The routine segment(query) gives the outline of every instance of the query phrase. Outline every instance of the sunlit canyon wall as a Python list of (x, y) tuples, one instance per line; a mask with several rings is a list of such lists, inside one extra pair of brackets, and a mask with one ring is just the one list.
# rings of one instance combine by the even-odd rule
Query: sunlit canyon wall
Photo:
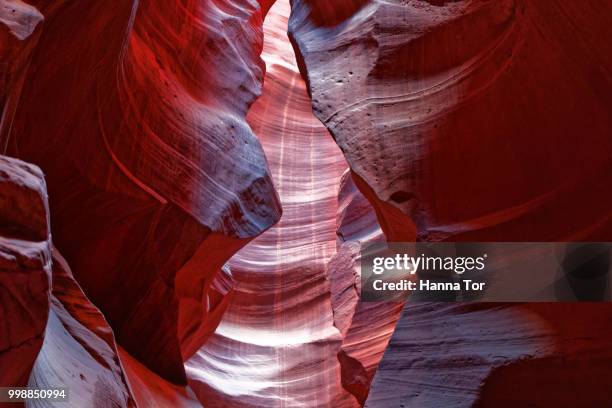
[(359, 250), (362, 244), (384, 241), (519, 241), (612, 240), (612, 119), (612, 9), (606, 1), (430, 0), (126, 1), (122, 3), (0, 0), (0, 269), (0, 386), (68, 386), (74, 406), (127, 406), (286, 407), (351, 407), (518, 406), (528, 398), (536, 406), (568, 406), (579, 397), (585, 406), (604, 406), (610, 384), (612, 317), (608, 305), (467, 305), (359, 303)]
[[(213, 406), (358, 406), (359, 398), (363, 399), (375, 365), (380, 358), (399, 312), (397, 305), (380, 305), (356, 316), (356, 253), (349, 246), (383, 238), (372, 209), (352, 183), (344, 157), (323, 125), (314, 117), (305, 84), (300, 75), (286, 31), (290, 9), (288, 2), (279, 1), (269, 10), (264, 27), (264, 46), (262, 55), (267, 67), (262, 95), (250, 109), (247, 120), (262, 143), (283, 209), (283, 215), (278, 223), (236, 254), (228, 263), (235, 282), (234, 297), (215, 334), (187, 364), (190, 383), (200, 400), (211, 402)], [(365, 319), (371, 319), (369, 327), (361, 332), (357, 327)], [(343, 255), (343, 260), (333, 262), (338, 253)]]

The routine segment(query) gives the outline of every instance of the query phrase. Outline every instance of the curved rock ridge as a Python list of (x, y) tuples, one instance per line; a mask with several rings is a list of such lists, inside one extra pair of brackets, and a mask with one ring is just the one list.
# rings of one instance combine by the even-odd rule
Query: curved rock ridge
[[(50, 311), (43, 344), (28, 381), (28, 387), (39, 389), (62, 387), (67, 389), (70, 404), (81, 407), (96, 406), (103, 401), (111, 407), (136, 407), (135, 402), (121, 364), (112, 331), (104, 317), (96, 307), (90, 303), (73, 277), (69, 267), (55, 247), (53, 253), (53, 286)], [(35, 400), (27, 404), (32, 407), (49, 407), (49, 401)], [(65, 403), (56, 403), (60, 406)]]
[(338, 355), (341, 368), (341, 382), (344, 388), (353, 394), (362, 405), (365, 401), (372, 379), (402, 310), (403, 304), (379, 302), (373, 303), (360, 302), (360, 256), (362, 247), (379, 242), (384, 242), (385, 238), (377, 221), (375, 212), (367, 200), (355, 186), (351, 173), (347, 170), (342, 177), (339, 195), (339, 206), (337, 220), (337, 252), (327, 265), (334, 319), (334, 324), (340, 332), (343, 340)]
[(0, 156), (0, 368), (0, 387), (23, 387), (27, 385), (30, 373), (43, 342), (49, 311), (49, 302), (51, 286), (51, 239), (49, 231), (49, 224), (46, 187), (43, 174), (38, 167), (13, 158)]
[(400, 319), (375, 376), (365, 407), (432, 407), (436, 406), (461, 407), (472, 407), (478, 398), (480, 386), (495, 368), (514, 362), (553, 352), (555, 348), (550, 325), (542, 318), (520, 307), (464, 305), (435, 303), (412, 303), (408, 302)]
[[(290, 33), (312, 96), (314, 112), (328, 128), (343, 151), (353, 172), (365, 183), (359, 186), (379, 212), (381, 225), (391, 240), (401, 240), (414, 222), (421, 240), (544, 240), (606, 240), (612, 231), (610, 182), (612, 177), (610, 153), (612, 82), (608, 73), (612, 67), (611, 6), (594, 0), (572, 3), (551, 2), (462, 0), (457, 1), (387, 0), (325, 2), (316, 0), (293, 0)], [(334, 13), (330, 8), (351, 13)]]
[(342, 176), (348, 167), (340, 151), (327, 131), (313, 115), (304, 83), (299, 74), (292, 48), (286, 35), (289, 7), (288, 1), (277, 1), (268, 13), (264, 25), (264, 48), (262, 56), (268, 66), (263, 93), (250, 110), (247, 119), (262, 142), (283, 207), (283, 215), (279, 223), (239, 251), (229, 262), (235, 282), (234, 297), (214, 335), (186, 364), (191, 387), (203, 404), (218, 407), (317, 407), (321, 406), (354, 407), (359, 405), (355, 397), (342, 386), (341, 365), (337, 355), (342, 344), (341, 333), (335, 325), (327, 265), (336, 251), (337, 233), (338, 193)]
[[(102, 314), (86, 297), (74, 279), (66, 262), (52, 245), (51, 240), (46, 185), (42, 171), (38, 167), (13, 158), (0, 156), (0, 325), (0, 385), (4, 387), (16, 386), (46, 389), (53, 387), (68, 387), (70, 402), (76, 406), (95, 406), (104, 400), (116, 407), (131, 407), (135, 405), (121, 366), (112, 331)], [(49, 406), (49, 401), (31, 401), (28, 406)]]
[(2, 122), (0, 146), (13, 155), (37, 164), (45, 171), (49, 190), (54, 239), (88, 297), (102, 310), (125, 349), (159, 375), (176, 383), (186, 383), (183, 360), (202, 345), (216, 324), (226, 302), (208, 299), (217, 275), (232, 254), (279, 219), (280, 208), (261, 146), (244, 118), (250, 105), (260, 92), (264, 67), (259, 56), (262, 45), (262, 13), (256, 0), (200, 2), (192, 1), (122, 2), (109, 10), (103, 3), (78, 3), (59, 0), (51, 2), (30, 1), (45, 17), (36, 47), (25, 57), (23, 86), (8, 83), (8, 97), (16, 106)]
[[(612, 82), (608, 73), (612, 66), (611, 13), (601, 13), (608, 6), (594, 0), (577, 3), (461, 0), (457, 1), (349, 1), (328, 3), (315, 0), (293, 0), (289, 29), (301, 70), (311, 92), (314, 112), (329, 130), (347, 158), (355, 183), (375, 208), (381, 226), (390, 241), (428, 240), (469, 241), (608, 241), (612, 235), (611, 148), (612, 119), (607, 111), (612, 104)], [(512, 351), (519, 344), (511, 329), (514, 323), (534, 320), (523, 308), (500, 310), (494, 305), (484, 305), (465, 310), (458, 306), (407, 305), (370, 392), (367, 406), (464, 406), (526, 403), (503, 384), (513, 384), (534, 372), (559, 376), (570, 390), (578, 387), (586, 405), (602, 402), (602, 390), (609, 386), (597, 360), (608, 361), (605, 351), (588, 357), (589, 350), (601, 350), (606, 341), (598, 338), (599, 324), (585, 324), (581, 336), (555, 334), (559, 326), (583, 324), (580, 315), (568, 313), (565, 305), (549, 305), (543, 325), (536, 324), (537, 335), (520, 340), (521, 349), (531, 352), (529, 361), (524, 362), (522, 352), (507, 354), (502, 361), (485, 355), (496, 349)], [(600, 323), (609, 313), (609, 305), (580, 305), (582, 312)], [(476, 336), (468, 343), (449, 321), (467, 329), (496, 334), (494, 343)], [(366, 374), (344, 385), (359, 395), (365, 395)], [(581, 343), (574, 351), (538, 346), (544, 337), (554, 344)], [(571, 373), (591, 364), (594, 368), (589, 380), (574, 379)], [(350, 264), (350, 253), (338, 264)], [(338, 299), (346, 307), (350, 295)], [(529, 388), (534, 400), (541, 404), (533, 388)], [(554, 399), (566, 404), (569, 397)], [(360, 369), (353, 359), (346, 362)], [(461, 347), (473, 347), (468, 354)]]
[(140, 363), (121, 348), (119, 346), (119, 354), (126, 375), (129, 380), (130, 387), (138, 407), (162, 407), (201, 408), (202, 404), (197, 400), (189, 387), (175, 385), (160, 377)]

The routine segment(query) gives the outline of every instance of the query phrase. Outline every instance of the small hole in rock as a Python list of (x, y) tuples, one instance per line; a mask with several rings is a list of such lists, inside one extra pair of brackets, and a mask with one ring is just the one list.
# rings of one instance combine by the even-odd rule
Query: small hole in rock
[(398, 191), (393, 193), (390, 197), (391, 200), (397, 203), (402, 203), (414, 198), (414, 194), (404, 191)]

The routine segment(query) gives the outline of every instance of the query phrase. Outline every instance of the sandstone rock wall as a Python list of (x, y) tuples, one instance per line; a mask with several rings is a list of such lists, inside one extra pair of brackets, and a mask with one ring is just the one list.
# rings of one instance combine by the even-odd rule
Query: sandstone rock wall
[(31, 3), (45, 16), (36, 46), (28, 55), (22, 86), (9, 87), (8, 98), (19, 102), (3, 123), (0, 141), (5, 152), (40, 165), (47, 177), (55, 243), (66, 258), (85, 293), (105, 314), (120, 344), (155, 372), (177, 383), (185, 382), (183, 361), (204, 342), (219, 318), (207, 306), (206, 294), (227, 259), (251, 238), (273, 225), (281, 213), (262, 149), (245, 120), (247, 110), (260, 91), (264, 70), (260, 58), (262, 13), (258, 2), (197, 2), (188, 0), (176, 2), (123, 2), (109, 9), (108, 4), (59, 1)]

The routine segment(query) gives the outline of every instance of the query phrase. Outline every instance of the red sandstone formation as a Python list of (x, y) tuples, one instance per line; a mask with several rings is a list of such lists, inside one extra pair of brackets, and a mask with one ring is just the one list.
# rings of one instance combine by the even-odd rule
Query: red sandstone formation
[(344, 153), (351, 168), (363, 185), (359, 186), (378, 210), (382, 225), (391, 239), (401, 240), (414, 222), (421, 240), (549, 240), (605, 240), (611, 238), (612, 166), (610, 155), (612, 88), (609, 72), (612, 65), (611, 4), (595, 0), (572, 2), (509, 0), (409, 1), (344, 1), (294, 0), (290, 29), (312, 97), (314, 112), (330, 131)]
[[(58, 251), (53, 249), (53, 286), (50, 311), (43, 344), (29, 379), (28, 387), (43, 389), (63, 387), (68, 389), (70, 405), (77, 407), (98, 406), (103, 400), (108, 406), (119, 407), (135, 407), (135, 403), (121, 364), (112, 331), (104, 317), (96, 307), (92, 305), (74, 279), (69, 267)], [(49, 406), (47, 401), (34, 401), (28, 406), (39, 407)]]
[[(1, 0), (0, 5), (0, 136), (10, 128), (12, 117), (19, 100), (18, 96), (22, 85), (30, 54), (37, 41), (36, 28), (43, 18), (36, 8), (18, 0)], [(1, 152), (6, 148), (3, 143)]]
[[(260, 407), (267, 406), (501, 406), (567, 404), (579, 393), (585, 406), (606, 405), (610, 360), (609, 305), (407, 305), (381, 367), (376, 370), (402, 309), (401, 303), (359, 303), (360, 246), (384, 240), (611, 240), (611, 209), (612, 55), (610, 6), (599, 0), (572, 2), (509, 0), (292, 0), (291, 46), (285, 32), (290, 11), (287, 0), (127, 1), (120, 3), (0, 0), (0, 150), (41, 166), (51, 195), (48, 209), (43, 174), (37, 167), (0, 156), (0, 385), (67, 386), (74, 405)], [(66, 260), (50, 244), (49, 213), (55, 242)], [(524, 392), (517, 395), (507, 384), (517, 384)]]
[(544, 321), (532, 313), (523, 313), (519, 307), (492, 306), (484, 308), (468, 305), (422, 303), (417, 304), (408, 303), (392, 337), (373, 383), (366, 407), (435, 407), (439, 406), (470, 407), (477, 401), (480, 386), (495, 368), (535, 356), (552, 352), (554, 348), (549, 328)]
[(441, 406), (466, 407), (512, 407), (528, 405), (534, 407), (601, 407), (609, 405), (609, 394), (612, 384), (609, 372), (612, 361), (608, 345), (612, 339), (612, 319), (609, 304), (553, 304), (537, 303), (528, 305), (492, 305), (408, 304), (397, 326), (375, 378), (366, 407), (418, 407)]
[(15, 159), (0, 156), (0, 363), (0, 385), (4, 387), (15, 386), (26, 386), (33, 364), (42, 345), (49, 308), (51, 273), (51, 247), (45, 183), (41, 170), (36, 167)]
[(239, 252), (228, 263), (236, 280), (236, 294), (216, 333), (187, 364), (190, 383), (201, 401), (218, 406), (265, 406), (270, 401), (305, 406), (359, 406), (367, 394), (369, 385), (401, 309), (399, 304), (358, 304), (358, 250), (360, 245), (384, 239), (371, 206), (354, 186), (341, 154), (326, 131), (311, 113), (309, 99), (296, 65), (290, 43), (285, 33), (289, 11), (287, 2), (277, 2), (268, 15), (264, 26), (265, 38), (263, 57), (267, 64), (267, 74), (263, 94), (254, 104), (248, 116), (249, 123), (262, 141), (283, 206), (284, 212), (280, 222)]
[(195, 397), (189, 388), (175, 385), (165, 380), (154, 373), (120, 348), (119, 354), (135, 400), (138, 407), (167, 407), (190, 408), (199, 408), (203, 406)]
[(16, 42), (6, 35), (9, 33), (17, 40), (22, 41), (28, 38), (34, 31), (37, 25), (43, 17), (36, 8), (19, 0), (3, 0), (0, 4), (0, 23), (4, 25), (2, 36), (4, 46), (10, 41)]
[(23, 87), (12, 87), (10, 97), (20, 100), (13, 116), (3, 121), (1, 144), (9, 153), (40, 165), (46, 175), (49, 189), (54, 239), (90, 299), (102, 310), (125, 349), (163, 377), (179, 383), (186, 381), (182, 362), (204, 342), (218, 320), (224, 302), (208, 298), (216, 277), (227, 259), (253, 237), (277, 221), (280, 211), (261, 147), (244, 119), (249, 106), (260, 90), (264, 68), (260, 60), (262, 15), (258, 3), (244, 0), (238, 4), (227, 2), (123, 2), (109, 9), (104, 3), (32, 2), (45, 17), (41, 36), (29, 59)]
[(228, 263), (235, 280), (235, 296), (214, 335), (187, 363), (187, 372), (192, 388), (202, 403), (218, 407), (309, 406), (357, 406), (356, 399), (341, 386), (341, 368), (337, 356), (342, 338), (335, 325), (326, 266), (336, 249), (336, 215), (338, 208), (338, 189), (346, 164), (328, 132), (312, 114), (305, 85), (299, 74), (286, 32), (289, 9), (288, 2), (278, 1), (268, 13), (265, 24), (265, 42), (262, 56), (268, 67), (262, 96), (252, 106), (247, 119), (262, 143), (283, 208), (283, 215), (280, 222), (237, 253)]
[[(76, 406), (96, 406), (102, 399), (118, 407), (134, 407), (129, 386), (123, 372), (112, 331), (100, 311), (91, 304), (74, 279), (66, 262), (51, 244), (47, 195), (44, 177), (39, 168), (16, 159), (0, 156), (0, 333), (0, 386), (27, 386), (37, 388), (68, 387), (70, 402)], [(46, 406), (45, 402), (35, 401), (31, 406)]]
[[(612, 43), (608, 40), (612, 23), (610, 6), (594, 0), (571, 4), (548, 1), (360, 1), (328, 2), (313, 0), (294, 0), (290, 32), (313, 102), (314, 112), (330, 131), (346, 156), (358, 186), (375, 207), (381, 226), (390, 240), (409, 240), (415, 231), (419, 240), (439, 241), (609, 240), (612, 235), (612, 192), (611, 133), (612, 81), (607, 73), (612, 66)], [(502, 383), (514, 383), (531, 367), (542, 373), (556, 372), (562, 380), (592, 363), (596, 377), (568, 379), (567, 383), (585, 395), (585, 404), (602, 404), (602, 391), (610, 386), (595, 361), (608, 358), (609, 352), (588, 357), (590, 350), (599, 349), (606, 340), (597, 338), (604, 316), (610, 312), (609, 306), (581, 306), (582, 314), (597, 316), (577, 333), (556, 334), (557, 328), (572, 320), (577, 325), (583, 318), (561, 305), (546, 306), (546, 322), (540, 332), (559, 343), (575, 343), (585, 335), (584, 345), (564, 350), (539, 349), (536, 337), (520, 340), (530, 356), (514, 353), (514, 326), (494, 306), (483, 306), (484, 318), (470, 326), (481, 313), (421, 305), (406, 308), (369, 398), (367, 406), (469, 406), (477, 400), (484, 406), (497, 406), (496, 392), (503, 392), (500, 401), (509, 406), (538, 400), (536, 388), (522, 395), (511, 394)], [(492, 382), (495, 391), (480, 390), (480, 381)], [(518, 320), (525, 318), (522, 307), (511, 311)], [(501, 364), (511, 365), (513, 369), (497, 369)], [(487, 333), (495, 333), (492, 339), (481, 339)], [(549, 402), (564, 399), (548, 395)], [(469, 329), (478, 334), (472, 339)]]
[(609, 304), (605, 303), (577, 304), (532, 304), (520, 306), (523, 314), (532, 313), (546, 325), (549, 325), (550, 348), (540, 352), (533, 359), (522, 359), (506, 365), (496, 367), (481, 386), (475, 408), (483, 408), (493, 406), (503, 408), (515, 407), (528, 401), (531, 406), (538, 408), (548, 407), (552, 405), (564, 408), (606, 406), (610, 404), (610, 389), (612, 389), (612, 379), (610, 372), (612, 357), (608, 346), (612, 340), (612, 317)]

